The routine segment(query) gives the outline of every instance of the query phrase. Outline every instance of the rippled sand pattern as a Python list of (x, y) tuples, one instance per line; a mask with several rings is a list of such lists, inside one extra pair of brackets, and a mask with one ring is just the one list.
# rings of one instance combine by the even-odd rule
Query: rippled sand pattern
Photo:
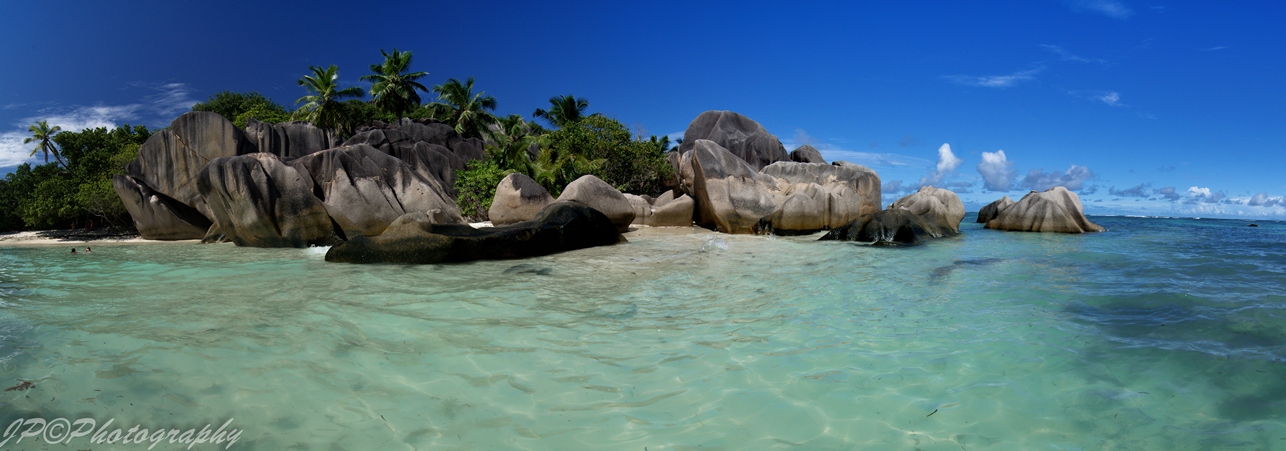
[(993, 232), (966, 222), (963, 236), (908, 249), (872, 248), (842, 243), (704, 233), (636, 238), (627, 244), (528, 260), (435, 266), (326, 264), (321, 250), (259, 250), (220, 245), (121, 245), (78, 257), (43, 248), (0, 249), (0, 384), (35, 381), (36, 389), (0, 393), (0, 425), (27, 416), (86, 418), (169, 428), (216, 425), (230, 417), (246, 431), (234, 449), (912, 449), (1282, 449), (1286, 441), (1286, 225), (1271, 222), (1252, 229), (1237, 221), (1094, 218), (1111, 233), (1079, 236)]

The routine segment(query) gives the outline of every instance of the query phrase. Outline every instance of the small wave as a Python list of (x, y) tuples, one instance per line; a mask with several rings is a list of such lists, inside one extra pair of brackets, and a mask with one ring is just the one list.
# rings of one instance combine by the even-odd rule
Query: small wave
[(701, 252), (712, 252), (716, 250), (720, 250), (725, 251), (729, 249), (727, 242), (723, 239), (716, 236), (710, 235), (705, 240), (701, 248)]

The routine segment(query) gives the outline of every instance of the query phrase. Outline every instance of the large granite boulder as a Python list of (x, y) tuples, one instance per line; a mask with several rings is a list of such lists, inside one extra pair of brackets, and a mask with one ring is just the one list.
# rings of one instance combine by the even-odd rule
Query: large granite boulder
[(789, 156), (791, 161), (806, 163), (826, 163), (824, 158), (817, 149), (809, 145), (803, 145), (790, 152)]
[(949, 230), (953, 233), (958, 233), (960, 223), (965, 215), (963, 203), (955, 193), (946, 189), (923, 186), (916, 192), (899, 199), (890, 205), (890, 209), (904, 209), (927, 220), (935, 223), (945, 230)]
[(863, 215), (878, 211), (881, 193), (879, 177), (873, 170), (843, 161), (833, 164), (786, 162), (774, 163), (758, 171), (724, 148), (709, 140), (697, 140), (690, 151), (680, 160), (683, 187), (695, 201), (694, 221), (699, 225), (726, 233), (772, 233), (786, 235), (805, 234), (841, 226)]
[(948, 190), (926, 186), (918, 191), (895, 201), (888, 209), (864, 215), (849, 223), (834, 229), (823, 236), (822, 240), (841, 240), (865, 242), (877, 245), (915, 245), (928, 238), (938, 238), (959, 234), (959, 225), (964, 215), (964, 207), (956, 194)]
[(597, 177), (592, 175), (585, 175), (568, 184), (557, 199), (561, 201), (567, 200), (580, 202), (605, 214), (620, 231), (627, 231), (634, 218), (634, 210), (630, 203), (621, 192)]
[(533, 219), (542, 209), (555, 201), (549, 192), (532, 179), (524, 174), (514, 173), (506, 176), (498, 185), (488, 215), (489, 220), (496, 226), (508, 225)]
[(141, 182), (154, 191), (192, 208), (208, 218), (212, 218), (212, 213), (196, 187), (197, 176), (205, 165), (216, 158), (246, 154), (257, 150), (240, 129), (222, 116), (214, 112), (194, 111), (185, 113), (174, 120), (169, 127), (154, 134), (140, 147), (137, 158), (126, 166), (126, 174)]
[(649, 221), (652, 214), (653, 207), (651, 202), (645, 197), (629, 193), (623, 193), (623, 195), (633, 209), (634, 213), (632, 224), (645, 224)]
[(436, 178), (444, 191), (453, 200), (457, 195), (455, 188), (455, 171), (464, 170), (468, 162), (485, 158), (485, 144), (481, 139), (461, 137), (451, 126), (432, 120), (414, 120), (403, 118), (391, 124), (376, 121), (362, 128), (345, 142), (342, 146), (368, 145), (402, 160), (412, 167), (414, 171), (427, 178)]
[(320, 198), (327, 211), (349, 239), (359, 235), (373, 236), (379, 234), (400, 216), (413, 212), (426, 212), (440, 224), (463, 224), (459, 209), (444, 191), (439, 181), (421, 176), (404, 162), (370, 146), (360, 144), (317, 152), (297, 159), (289, 163), (312, 182), (311, 191)]
[(1003, 196), (1003, 197), (981, 208), (978, 213), (976, 222), (984, 224), (998, 216), (1000, 211), (1014, 204), (1015, 202), (1007, 196)]
[(690, 152), (695, 146), (698, 140), (709, 140), (718, 144), (747, 163), (756, 171), (774, 162), (790, 160), (790, 156), (776, 136), (769, 133), (758, 123), (745, 116), (729, 111), (706, 111), (693, 120), (684, 133), (683, 142), (678, 149), (680, 153)]
[(654, 227), (691, 227), (693, 224), (693, 218), (695, 206), (694, 200), (690, 197), (686, 195), (681, 195), (677, 198), (666, 202), (660, 202), (660, 200), (653, 205), (652, 213), (645, 224)]
[(213, 212), (215, 225), (210, 231), (211, 235), (220, 234), (239, 246), (262, 247), (306, 247), (310, 245), (323, 245), (333, 241), (335, 234), (333, 224), (321, 202), (313, 196), (311, 180), (292, 167), (281, 162), (277, 156), (269, 153), (254, 153), (240, 156), (216, 158), (203, 168), (197, 179), (197, 186)]
[(571, 201), (557, 201), (546, 207), (532, 220), (506, 226), (476, 229), (467, 225), (449, 225), (439, 224), (418, 212), (399, 219), (380, 235), (372, 237), (360, 236), (332, 247), (324, 257), (330, 262), (424, 264), (464, 262), (470, 261), (526, 258), (591, 247), (615, 244), (623, 240), (612, 221), (596, 209)]
[(289, 160), (334, 147), (339, 143), (336, 136), (309, 123), (296, 121), (273, 124), (261, 122), (252, 118), (247, 121), (245, 132), (248, 139), (255, 145), (259, 152), (264, 152), (276, 155), (284, 160)]
[(136, 228), (142, 238), (153, 240), (171, 240), (202, 239), (212, 222), (195, 209), (162, 194), (157, 193), (139, 180), (131, 176), (122, 175), (113, 177), (113, 186), (134, 222)]
[(1039, 193), (1033, 190), (1019, 201), (998, 211), (997, 216), (986, 223), (985, 227), (996, 230), (1071, 233), (1102, 232), (1106, 229), (1089, 221), (1083, 213), (1083, 207), (1078, 195), (1061, 186), (1057, 186)]

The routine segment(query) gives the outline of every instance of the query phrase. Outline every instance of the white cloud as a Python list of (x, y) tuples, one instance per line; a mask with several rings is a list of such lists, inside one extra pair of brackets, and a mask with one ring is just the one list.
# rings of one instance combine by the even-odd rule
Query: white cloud
[(1069, 61), (1087, 63), (1093, 62), (1096, 63), (1106, 63), (1106, 61), (1099, 59), (1090, 59), (1074, 54), (1060, 46), (1048, 44), (1042, 44), (1041, 47), (1059, 56), (1061, 61)]
[(1268, 197), (1266, 193), (1261, 192), (1253, 196), (1245, 202), (1250, 206), (1254, 206), (1271, 207), (1279, 205), (1286, 206), (1286, 203), (1284, 197)]
[(1044, 69), (1042, 68), (1030, 69), (1032, 70), (1021, 71), (1006, 75), (979, 76), (957, 75), (945, 76), (944, 78), (961, 85), (995, 88), (1011, 87), (1021, 82), (1035, 79), (1034, 75)]
[(26, 162), (44, 161), (42, 155), (29, 156), (35, 144), (23, 144), (23, 140), (31, 136), (28, 126), (45, 119), (50, 126), (59, 126), (61, 130), (77, 132), (90, 128), (112, 128), (128, 122), (149, 119), (158, 119), (166, 123), (180, 114), (189, 110), (197, 101), (190, 97), (192, 90), (182, 83), (170, 83), (161, 85), (132, 85), (153, 91), (136, 103), (121, 105), (107, 105), (79, 106), (67, 108), (47, 108), (37, 111), (35, 115), (27, 117), (14, 124), (17, 130), (0, 133), (0, 167), (10, 167)]
[(1100, 101), (1110, 106), (1117, 107), (1124, 106), (1120, 101), (1120, 96), (1118, 92), (1112, 91), (1099, 94), (1091, 97), (1091, 98), (1095, 100)]
[(1003, 150), (999, 150), (995, 152), (982, 152), (982, 161), (977, 165), (977, 170), (983, 178), (984, 184), (984, 190), (991, 191), (1010, 191), (1012, 187), (1013, 172), (1012, 163), (1008, 161)]
[(1079, 12), (1091, 12), (1105, 15), (1105, 16), (1120, 20), (1126, 19), (1134, 14), (1133, 10), (1116, 0), (1074, 0), (1071, 5), (1072, 9)]
[(1211, 191), (1210, 188), (1203, 188), (1196, 186), (1191, 186), (1187, 191), (1188, 197), (1207, 197), (1211, 195)]
[(1021, 185), (1037, 191), (1043, 191), (1056, 186), (1063, 186), (1069, 190), (1077, 191), (1084, 187), (1084, 182), (1094, 177), (1093, 173), (1085, 166), (1072, 165), (1065, 173), (1057, 171), (1046, 173), (1041, 169), (1032, 169), (1025, 178), (1021, 181)]
[(883, 153), (856, 151), (825, 142), (812, 136), (802, 129), (796, 129), (794, 141), (783, 141), (783, 146), (789, 151), (803, 145), (810, 145), (817, 149), (827, 161), (846, 161), (867, 166), (900, 167), (926, 166), (932, 163), (930, 161), (922, 158), (894, 153)]
[(948, 143), (945, 143), (938, 148), (938, 161), (936, 165), (935, 171), (931, 174), (921, 178), (919, 186), (933, 185), (940, 185), (946, 178), (950, 174), (963, 163), (963, 160), (955, 156)]
[(1226, 49), (1229, 47), (1223, 46), (1216, 46), (1209, 48), (1208, 48), (1204, 50), (1208, 52), (1211, 51), (1217, 51)]

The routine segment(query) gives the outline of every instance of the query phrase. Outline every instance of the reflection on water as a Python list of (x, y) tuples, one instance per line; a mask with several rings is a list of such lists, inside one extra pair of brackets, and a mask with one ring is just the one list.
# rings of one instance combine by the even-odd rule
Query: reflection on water
[(1112, 233), (1078, 236), (994, 232), (966, 223), (963, 236), (914, 248), (883, 249), (793, 237), (764, 238), (703, 233), (630, 239), (630, 243), (527, 260), (431, 266), (327, 265), (317, 250), (240, 249), (225, 245), (110, 246), (79, 257), (41, 248), (0, 249), (0, 376), (6, 386), (29, 379), (37, 388), (0, 394), (0, 425), (22, 417), (86, 417), (154, 427), (183, 428), (231, 419), (244, 429), (240, 449), (739, 449), (964, 448), (1268, 449), (1286, 446), (1286, 323), (1286, 246), (1286, 227), (1271, 222), (1252, 229), (1233, 221), (1094, 218)]

